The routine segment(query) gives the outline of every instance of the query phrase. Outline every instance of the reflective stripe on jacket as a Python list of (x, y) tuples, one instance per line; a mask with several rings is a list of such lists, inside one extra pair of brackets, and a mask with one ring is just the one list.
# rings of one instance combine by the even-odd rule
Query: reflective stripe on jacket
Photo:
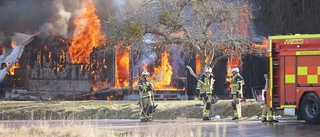
[(244, 84), (242, 76), (241, 77), (239, 73), (238, 73), (236, 74), (232, 77), (231, 84), (231, 94), (237, 94), (238, 91), (239, 93), (241, 89), (243, 84)]
[(200, 91), (200, 95), (201, 94), (205, 92), (208, 94), (212, 94), (212, 93), (214, 89), (214, 81), (215, 81), (213, 76), (208, 77), (203, 74), (203, 75), (200, 76), (198, 80), (197, 89), (201, 90)]
[(151, 92), (153, 89), (154, 88), (152, 83), (146, 80), (140, 79), (142, 80), (139, 80), (138, 84), (138, 88), (140, 92), (140, 98), (146, 98), (151, 96)]

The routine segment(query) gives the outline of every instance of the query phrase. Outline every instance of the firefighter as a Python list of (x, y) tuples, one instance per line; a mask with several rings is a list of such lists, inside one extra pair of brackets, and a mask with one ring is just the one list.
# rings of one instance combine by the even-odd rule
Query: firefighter
[(277, 118), (276, 120), (275, 117), (275, 110), (272, 108), (267, 107), (267, 105), (266, 92), (265, 92), (269, 87), (269, 81), (268, 74), (265, 74), (264, 77), (266, 81), (264, 91), (263, 89), (264, 93), (263, 91), (262, 93), (264, 97), (264, 101), (262, 113), (262, 122), (278, 122)]
[(152, 97), (151, 99), (153, 92), (152, 94), (153, 90), (154, 87), (152, 83), (147, 80), (147, 77), (151, 74), (147, 71), (143, 71), (142, 74), (142, 76), (138, 83), (139, 92), (140, 96), (140, 100), (139, 104), (141, 109), (140, 118), (141, 122), (145, 122), (153, 120), (152, 119), (152, 113), (154, 108), (152, 102)]
[(214, 76), (212, 73), (212, 68), (208, 67), (206, 67), (203, 74), (199, 77), (196, 90), (197, 92), (196, 94), (200, 95), (200, 97), (203, 101), (204, 105), (203, 112), (203, 120), (210, 120), (209, 115), (209, 114), (211, 110), (211, 104), (213, 104), (217, 102), (218, 101), (218, 97), (214, 95), (214, 83), (215, 81)]
[(240, 118), (241, 116), (241, 107), (239, 98), (243, 97), (242, 96), (242, 91), (244, 83), (243, 77), (241, 76), (239, 72), (239, 68), (232, 68), (231, 71), (232, 74), (231, 79), (231, 94), (233, 99), (232, 103), (232, 107), (234, 112), (234, 118), (233, 116), (232, 120), (236, 120)]

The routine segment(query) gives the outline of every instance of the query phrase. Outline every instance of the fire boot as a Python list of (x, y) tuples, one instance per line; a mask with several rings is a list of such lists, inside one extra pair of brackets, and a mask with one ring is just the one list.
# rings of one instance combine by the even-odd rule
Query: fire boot
[(148, 122), (148, 119), (147, 118), (143, 118), (142, 117), (141, 122)]
[(275, 109), (274, 108), (270, 108), (269, 112), (268, 110), (267, 121), (270, 122), (280, 122), (276, 119), (275, 119), (274, 115), (275, 117)]
[(238, 117), (233, 117), (232, 120), (238, 120), (240, 118)]
[(203, 117), (203, 121), (207, 121), (211, 119), (208, 117)]

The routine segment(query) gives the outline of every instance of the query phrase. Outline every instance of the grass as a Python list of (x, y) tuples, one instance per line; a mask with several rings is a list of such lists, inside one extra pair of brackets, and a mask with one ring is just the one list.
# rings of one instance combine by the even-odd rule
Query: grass
[(63, 125), (59, 127), (50, 127), (47, 125), (28, 126), (24, 126), (19, 128), (13, 128), (3, 127), (3, 124), (0, 130), (0, 137), (16, 136), (17, 137), (53, 137), (51, 136), (60, 137), (85, 137), (90, 136), (94, 137), (105, 136), (111, 137), (113, 136), (117, 136), (117, 134), (115, 131), (101, 130), (98, 129), (90, 126), (91, 125), (82, 125), (78, 126), (70, 125)]
[[(136, 101), (0, 101), (0, 112), (2, 120), (70, 120), (70, 122), (52, 126), (45, 122), (43, 124), (33, 125), (25, 125), (21, 127), (10, 127), (6, 125), (0, 124), (0, 137), (14, 136), (29, 137), (49, 137), (53, 136), (58, 137), (88, 137), (86, 136), (102, 137), (106, 136), (111, 137), (158, 137), (169, 136), (182, 137), (205, 136), (206, 134), (210, 134), (214, 135), (216, 133), (205, 133), (199, 128), (191, 130), (187, 123), (189, 119), (201, 119), (203, 106), (201, 101), (195, 100), (186, 100), (182, 101), (156, 101), (155, 104), (159, 104), (153, 116), (156, 119), (174, 119), (174, 123), (165, 126), (149, 125), (142, 129), (138, 128), (128, 131), (118, 131), (111, 128), (100, 129), (89, 123), (78, 123), (72, 122), (72, 120), (94, 119), (139, 119), (139, 114), (140, 110)], [(212, 112), (211, 116), (219, 115), (223, 118), (232, 116), (231, 100), (219, 100), (216, 104), (212, 105)], [(255, 115), (260, 115), (261, 107), (259, 103), (255, 102), (245, 102), (243, 105), (243, 116), (247, 117)]]
[[(68, 119), (68, 120), (77, 119), (81, 120), (84, 119), (138, 119), (139, 115), (140, 109), (136, 101), (2, 101), (0, 104), (0, 116), (1, 120), (45, 120)], [(195, 100), (186, 100), (182, 101), (156, 101), (155, 104), (159, 104), (153, 117), (156, 119), (175, 119), (179, 117), (192, 118), (201, 118), (203, 106), (201, 101)], [(234, 115), (231, 106), (231, 100), (219, 100), (216, 104), (212, 105), (211, 117), (218, 115), (222, 118), (228, 117)], [(248, 117), (258, 113), (262, 111), (260, 104), (256, 102), (245, 102), (242, 107), (244, 117)]]

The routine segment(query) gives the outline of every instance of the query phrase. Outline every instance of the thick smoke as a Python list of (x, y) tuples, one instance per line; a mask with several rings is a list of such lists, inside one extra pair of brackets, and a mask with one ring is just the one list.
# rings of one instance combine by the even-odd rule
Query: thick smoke
[(71, 17), (71, 12), (66, 11), (64, 5), (62, 4), (62, 0), (54, 0), (53, 2), (52, 0), (52, 5), (51, 7), (52, 11), (56, 11), (58, 12), (53, 12), (53, 17), (56, 17), (56, 19), (55, 19), (50, 22), (46, 22), (44, 25), (40, 26), (40, 32), (43, 34), (47, 35), (54, 34), (58, 34), (63, 37), (67, 37), (68, 31), (68, 24), (69, 20)]
[(39, 30), (39, 26), (43, 25), (52, 15), (52, 11), (50, 10), (51, 4), (51, 0), (16, 0), (16, 4), (15, 6), (5, 7), (1, 7), (0, 10), (0, 30), (3, 31), (11, 31), (33, 33), (37, 32)]
[(0, 23), (0, 30), (4, 31), (8, 31), (28, 33), (33, 33), (31, 34), (39, 33), (43, 35), (47, 36), (51, 34), (58, 35), (67, 38), (68, 34), (68, 30), (73, 30), (70, 27), (71, 22), (70, 20), (72, 16), (74, 10), (78, 8), (79, 6), (78, 2), (73, 0), (40, 0), (42, 1), (36, 0), (16, 0), (16, 5), (8, 7), (1, 7), (0, 10), (1, 14)]
[[(77, 13), (81, 8), (81, 2), (87, 0), (16, 0), (16, 6), (4, 7), (0, 7), (0, 31), (9, 31), (27, 33), (34, 34), (39, 33), (42, 35), (46, 36), (54, 34), (55, 35), (59, 35), (64, 38), (68, 38), (72, 37), (74, 27), (72, 23), (72, 19)], [(125, 9), (129, 7), (133, 3), (128, 0), (93, 0), (96, 7), (96, 13), (101, 21), (105, 20), (109, 17), (107, 16), (118, 13), (122, 8)]]

